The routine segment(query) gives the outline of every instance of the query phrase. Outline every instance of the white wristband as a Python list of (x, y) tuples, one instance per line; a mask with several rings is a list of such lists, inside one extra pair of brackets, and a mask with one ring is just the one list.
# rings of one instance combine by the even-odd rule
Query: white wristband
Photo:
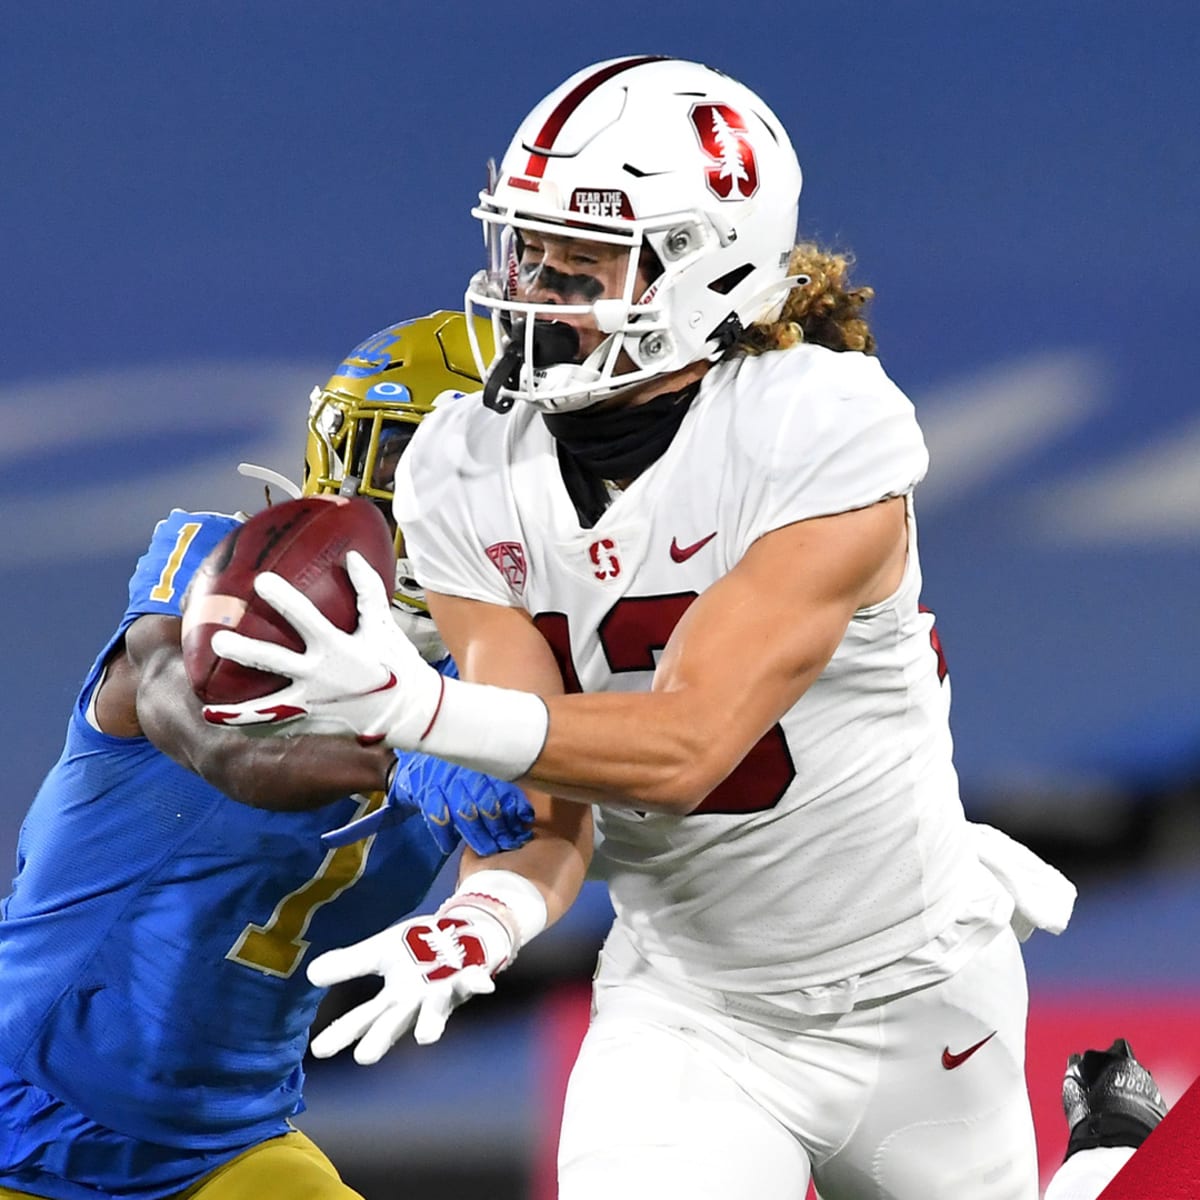
[(515, 959), (518, 950), (544, 929), (548, 921), (547, 906), (540, 890), (527, 878), (510, 870), (486, 869), (474, 873), (462, 881), (458, 890), (445, 901), (438, 911), (441, 915), (453, 908), (474, 908), (484, 911), (502, 922), (508, 930), (513, 942), (510, 960)]
[(442, 693), (435, 712), (415, 749), (507, 781), (515, 780), (526, 773), (540, 754), (546, 740), (549, 716), (545, 703), (536, 694), (442, 677)]

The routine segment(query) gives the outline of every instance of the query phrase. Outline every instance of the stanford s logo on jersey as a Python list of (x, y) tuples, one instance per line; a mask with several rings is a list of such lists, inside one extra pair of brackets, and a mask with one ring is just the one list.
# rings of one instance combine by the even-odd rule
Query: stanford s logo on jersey
[(617, 578), (621, 571), (620, 562), (615, 552), (615, 544), (610, 538), (602, 538), (592, 543), (589, 548), (589, 557), (591, 562), (596, 569), (593, 573), (596, 579), (603, 581)]
[(527, 577), (527, 567), (523, 546), (517, 542), (506, 541), (495, 543), (487, 547), (485, 552), (512, 589), (518, 593), (522, 593)]
[(738, 200), (751, 197), (757, 190), (759, 184), (755, 154), (748, 138), (745, 123), (740, 114), (726, 104), (701, 103), (693, 106), (690, 116), (702, 149), (715, 165), (705, 170), (708, 188), (721, 200)]

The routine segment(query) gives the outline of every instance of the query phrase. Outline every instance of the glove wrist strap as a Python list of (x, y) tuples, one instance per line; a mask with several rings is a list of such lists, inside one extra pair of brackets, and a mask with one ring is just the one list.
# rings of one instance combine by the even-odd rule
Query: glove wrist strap
[(414, 748), (506, 781), (511, 781), (525, 775), (542, 751), (548, 731), (548, 710), (541, 698), (531, 693), (450, 679), (441, 676), (441, 694), (428, 725)]
[(477, 871), (461, 883), (459, 889), (438, 909), (438, 916), (444, 915), (452, 909), (474, 909), (486, 913), (501, 923), (509, 934), (512, 945), (507, 961), (513, 961), (522, 947), (545, 928), (548, 922), (547, 906), (541, 892), (530, 880), (512, 871), (496, 869)]

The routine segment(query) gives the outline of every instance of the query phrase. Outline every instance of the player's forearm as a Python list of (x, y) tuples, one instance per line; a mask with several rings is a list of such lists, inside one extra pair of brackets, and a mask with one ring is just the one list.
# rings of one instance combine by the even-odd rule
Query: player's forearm
[(577, 695), (548, 698), (549, 721), (545, 743), (528, 776), (538, 787), (575, 800), (672, 813), (690, 813), (733, 769), (758, 737), (730, 724), (730, 714), (722, 712), (718, 721), (711, 718), (697, 699), (678, 693), (648, 693)]
[(133, 643), (140, 675), (135, 699), (137, 726), (156, 747), (230, 797), (248, 805), (278, 811), (307, 811), (358, 792), (384, 790), (394, 755), (383, 746), (364, 747), (353, 741), (333, 737), (252, 738), (207, 724), (191, 690), (177, 645), (176, 621), (142, 619), (136, 631), (147, 644)]
[[(646, 693), (549, 695), (449, 680), (419, 745), (425, 752), (503, 779), (522, 781), (543, 792), (582, 803), (598, 803), (679, 814), (691, 812), (723, 781), (788, 705), (773, 702), (775, 692), (794, 700), (789, 689), (751, 689), (731, 711), (726, 691), (694, 688)], [(406, 735), (389, 729), (387, 736), (401, 746)]]
[(558, 920), (573, 903), (582, 886), (591, 857), (593, 844), (590, 809), (560, 801), (549, 801), (550, 816), (537, 819), (533, 839), (515, 850), (482, 857), (464, 846), (459, 875), (459, 889), (466, 887), (471, 876), (484, 870), (510, 870), (526, 878), (538, 888), (546, 904), (548, 926)]
[(231, 798), (252, 806), (277, 811), (308, 811), (356, 793), (384, 790), (394, 755), (384, 747), (365, 748), (344, 739), (329, 737), (303, 737), (253, 741), (233, 732), (223, 738), (194, 743), (184, 754), (183, 763)]

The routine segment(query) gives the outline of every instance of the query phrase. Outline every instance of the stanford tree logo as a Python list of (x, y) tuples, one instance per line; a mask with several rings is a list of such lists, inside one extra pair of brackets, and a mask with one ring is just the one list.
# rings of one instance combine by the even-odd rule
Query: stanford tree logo
[(692, 107), (690, 117), (702, 149), (713, 165), (705, 169), (708, 188), (721, 200), (739, 200), (749, 198), (757, 191), (759, 183), (755, 153), (747, 135), (745, 123), (740, 114), (726, 104), (700, 103)]

